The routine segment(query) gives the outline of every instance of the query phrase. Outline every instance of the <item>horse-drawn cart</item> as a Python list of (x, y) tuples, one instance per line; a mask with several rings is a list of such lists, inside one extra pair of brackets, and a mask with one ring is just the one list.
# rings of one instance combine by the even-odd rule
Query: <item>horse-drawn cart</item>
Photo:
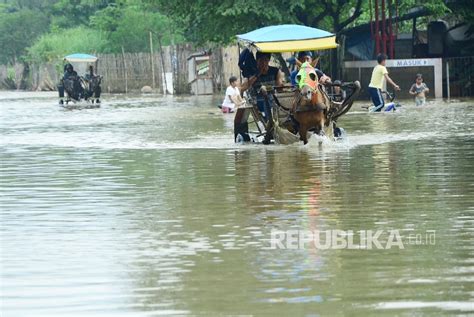
[[(59, 105), (68, 108), (96, 108), (100, 107), (101, 83), (102, 77), (94, 73), (94, 69), (96, 68), (98, 58), (95, 56), (87, 54), (76, 53), (64, 57), (65, 64), (64, 67), (64, 74), (58, 86), (59, 100)], [(77, 74), (78, 72), (84, 74), (83, 76)]]
[[(360, 89), (359, 82), (337, 84), (345, 93), (346, 97), (339, 102), (335, 101), (327, 92), (334, 84), (323, 85), (319, 83), (313, 66), (308, 63), (303, 63), (297, 76), (298, 83), (295, 87), (291, 85), (253, 85), (245, 93), (247, 104), (237, 109), (234, 121), (234, 137), (236, 142), (252, 141), (267, 144), (271, 142), (279, 144), (290, 144), (302, 140), (305, 144), (310, 136), (315, 133), (336, 140), (344, 136), (344, 129), (336, 127), (337, 119), (349, 111)], [(275, 53), (330, 49), (337, 47), (334, 34), (317, 29), (295, 25), (283, 25), (279, 26), (267, 27), (238, 36), (239, 41), (245, 45), (247, 50), (252, 49), (266, 53)], [(257, 99), (264, 103), (265, 115), (259, 110)], [(249, 129), (253, 126), (253, 131)]]

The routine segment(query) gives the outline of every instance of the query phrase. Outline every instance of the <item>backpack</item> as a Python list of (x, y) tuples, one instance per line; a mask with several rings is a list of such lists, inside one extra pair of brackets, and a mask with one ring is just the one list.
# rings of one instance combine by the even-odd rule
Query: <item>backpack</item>
[(257, 64), (253, 54), (248, 48), (246, 48), (240, 53), (239, 58), (239, 60), (238, 65), (241, 71), (243, 77), (248, 78), (257, 75)]

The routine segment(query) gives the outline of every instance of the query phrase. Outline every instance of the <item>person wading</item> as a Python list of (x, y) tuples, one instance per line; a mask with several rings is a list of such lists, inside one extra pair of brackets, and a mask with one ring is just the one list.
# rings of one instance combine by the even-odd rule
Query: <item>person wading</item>
[(387, 57), (385, 54), (378, 54), (377, 59), (378, 65), (375, 66), (373, 70), (370, 83), (368, 87), (368, 90), (375, 108), (373, 111), (377, 112), (381, 111), (385, 104), (384, 100), (382, 96), (383, 83), (384, 79), (388, 82), (393, 86), (395, 90), (399, 91), (400, 87), (388, 76), (388, 72), (385, 66)]

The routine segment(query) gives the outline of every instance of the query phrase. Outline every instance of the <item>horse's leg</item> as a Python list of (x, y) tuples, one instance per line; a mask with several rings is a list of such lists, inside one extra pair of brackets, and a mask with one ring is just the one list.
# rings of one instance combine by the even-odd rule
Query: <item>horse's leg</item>
[(321, 134), (319, 135), (324, 134), (324, 130), (323, 130), (325, 123), (325, 117), (323, 113), (321, 113), (320, 116), (320, 122), (319, 131), (320, 129), (319, 134)]
[(301, 124), (303, 125), (300, 125), (299, 134), (300, 132), (300, 140), (304, 142), (304, 144), (306, 144), (308, 143), (307, 134), (308, 128), (305, 124)]
[(96, 103), (100, 103), (101, 88), (102, 87), (98, 84), (97, 83), (94, 89), (94, 96)]

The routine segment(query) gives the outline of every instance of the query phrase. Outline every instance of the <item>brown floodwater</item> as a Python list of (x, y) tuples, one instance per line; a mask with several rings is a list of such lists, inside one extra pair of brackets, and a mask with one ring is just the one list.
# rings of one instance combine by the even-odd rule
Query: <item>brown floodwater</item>
[[(327, 141), (287, 146), (240, 145), (233, 142), (232, 115), (221, 114), (216, 107), (222, 97), (105, 96), (102, 108), (70, 111), (58, 108), (53, 93), (0, 92), (1, 172), (0, 198), (1, 316), (98, 316), (213, 315), (400, 316), (466, 316), (474, 313), (474, 100), (430, 101), (427, 106), (416, 108), (412, 100), (405, 101), (399, 113), (367, 114), (359, 104), (338, 123), (347, 131), (348, 139), (336, 144)], [(272, 233), (277, 230), (360, 232), (370, 230), (398, 230), (405, 248), (320, 248), (310, 245), (299, 248), (271, 248)], [(435, 233), (435, 240), (425, 240), (427, 232)]]

